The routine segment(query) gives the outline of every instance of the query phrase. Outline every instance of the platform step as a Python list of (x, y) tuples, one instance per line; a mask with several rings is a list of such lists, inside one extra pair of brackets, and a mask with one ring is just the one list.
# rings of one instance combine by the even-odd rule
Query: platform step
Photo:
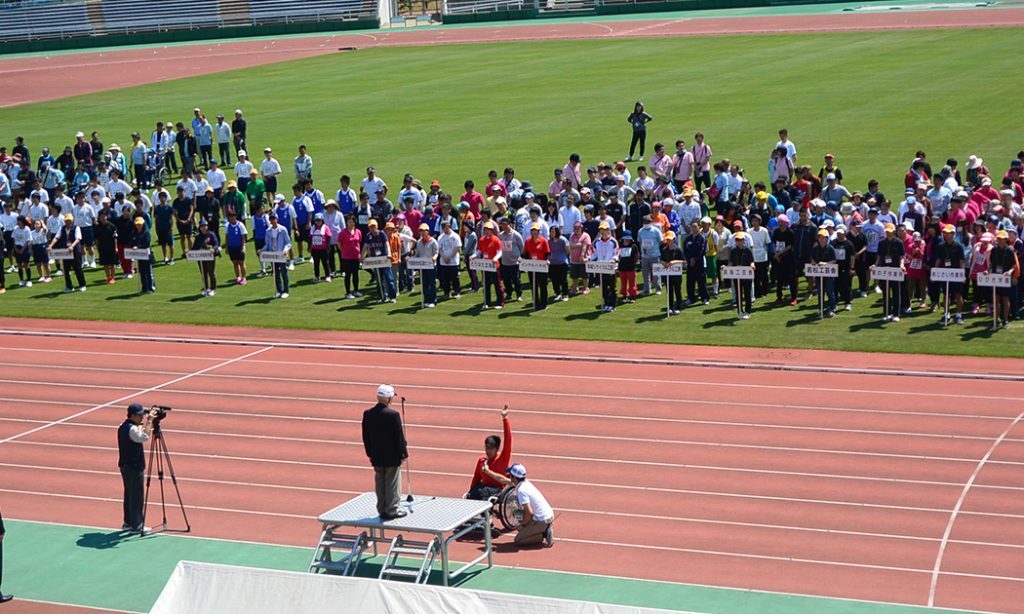
[(347, 561), (317, 561), (312, 564), (312, 567), (332, 571), (336, 571), (340, 572), (345, 570), (348, 565)]
[(399, 568), (386, 568), (382, 575), (392, 575), (410, 577), (414, 578), (419, 576), (420, 574), (419, 570)]
[(328, 547), (335, 548), (352, 549), (355, 544), (356, 544), (356, 540), (327, 540), (319, 542), (321, 547)]
[(415, 555), (422, 557), (427, 555), (430, 551), (427, 547), (417, 548), (419, 547), (397, 546), (390, 549), (390, 552), (395, 553)]

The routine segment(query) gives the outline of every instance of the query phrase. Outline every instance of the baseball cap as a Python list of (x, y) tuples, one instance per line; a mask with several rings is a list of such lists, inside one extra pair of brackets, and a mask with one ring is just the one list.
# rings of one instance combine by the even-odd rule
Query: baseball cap
[(834, 173), (830, 173), (826, 175), (826, 179), (827, 181), (831, 181), (836, 180), (836, 176)]
[(133, 403), (128, 406), (127, 411), (129, 415), (140, 415), (146, 413), (144, 408), (141, 404), (137, 403)]
[(828, 231), (823, 228), (818, 231), (817, 236), (822, 237), (828, 237), (829, 235)]
[(534, 223), (530, 225), (530, 230), (538, 230), (538, 232), (541, 228), (540, 224), (538, 223)]
[(942, 227), (942, 232), (947, 233), (955, 233), (955, 227), (951, 224), (947, 224)]
[[(203, 218), (200, 221), (199, 226), (201, 227), (205, 226), (208, 227), (209, 223), (207, 219)], [(142, 218), (137, 218), (140, 219)]]
[(439, 181), (435, 180), (433, 180), (430, 185), (432, 187), (440, 187), (440, 185)]
[(377, 397), (392, 398), (395, 396), (395, 392), (394, 387), (388, 384), (380, 384), (377, 389)]
[(1008, 238), (1008, 234), (1006, 230), (999, 230), (996, 234), (996, 238), (999, 239), (1006, 239)]
[[(63, 218), (66, 221), (71, 221), (74, 219), (72, 214), (68, 213), (70, 214), (65, 214)], [(5, 202), (5, 207), (10, 207), (10, 204), (6, 203)]]
[[(134, 220), (134, 224), (137, 225), (144, 225), (145, 223), (145, 219), (141, 217), (136, 217)], [(204, 222), (205, 224), (205, 219)], [(201, 226), (203, 225), (202, 223)]]
[(605, 222), (601, 222), (599, 225), (599, 230), (606, 230), (610, 229), (609, 223)]
[(278, 218), (278, 214), (272, 209), (268, 215), (268, 219), (276, 219)]
[(428, 230), (428, 232), (430, 228), (428, 224), (424, 223), (421, 223), (418, 228), (419, 231)]
[(275, 202), (285, 202), (285, 197), (281, 194), (277, 194), (275, 197)]
[(746, 238), (746, 233), (742, 232), (738, 232), (733, 235), (735, 241), (736, 240), (745, 240)]
[(378, 227), (378, 223), (376, 219), (371, 218), (368, 222), (367, 225), (370, 227)]
[(226, 184), (227, 189), (228, 188), (237, 188), (237, 182), (233, 180), (229, 180)]
[[(673, 241), (677, 237), (676, 236), (675, 232), (671, 231), (667, 231), (664, 235), (664, 240), (667, 241)], [(741, 235), (743, 233), (737, 233)]]
[(526, 469), (524, 465), (520, 463), (515, 463), (508, 467), (507, 472), (510, 475), (518, 479), (525, 479), (527, 475)]
[(317, 212), (314, 216), (314, 221), (323, 221), (324, 217), (323, 213), (319, 212)]
[(887, 232), (895, 232), (896, 228), (894, 224), (892, 223), (888, 223), (884, 226), (884, 230)]
[(272, 152), (272, 148), (271, 147), (267, 147), (264, 149), (264, 153), (270, 153)]

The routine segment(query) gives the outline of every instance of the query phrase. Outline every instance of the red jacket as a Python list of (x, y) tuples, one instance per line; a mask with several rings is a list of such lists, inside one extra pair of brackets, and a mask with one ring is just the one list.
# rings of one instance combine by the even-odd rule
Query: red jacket
[[(512, 434), (508, 418), (503, 418), (503, 436), (502, 445), (499, 453), (489, 465), (489, 469), (494, 472), (499, 474), (503, 474), (507, 471), (512, 451)], [(485, 486), (501, 488), (503, 485), (487, 475), (483, 474), (482, 469), (487, 457), (482, 455), (477, 461), (470, 488), (472, 489), (476, 485), (481, 483)]]

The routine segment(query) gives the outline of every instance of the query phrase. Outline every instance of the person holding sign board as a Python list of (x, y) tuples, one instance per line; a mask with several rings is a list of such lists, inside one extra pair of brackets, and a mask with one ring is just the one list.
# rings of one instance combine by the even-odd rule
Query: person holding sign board
[[(439, 248), (437, 240), (430, 235), (430, 226), (422, 222), (418, 228), (420, 237), (415, 244), (415, 257), (421, 259), (428, 259), (435, 267), (439, 254)], [(436, 307), (437, 286), (436, 281), (436, 268), (431, 267), (421, 269), (421, 286), (422, 298), (421, 303), (423, 307), (430, 308)]]
[[(934, 253), (934, 265), (932, 269), (933, 281), (937, 281), (942, 285), (941, 280), (933, 279), (942, 272), (948, 270), (953, 273), (959, 273), (958, 279), (965, 280), (965, 254), (963, 245), (955, 241), (955, 227), (947, 223), (942, 230), (942, 240), (936, 247)], [(949, 305), (951, 299), (955, 301), (957, 310), (954, 316), (956, 324), (963, 324), (962, 315), (964, 307), (964, 285), (963, 281), (945, 281), (945, 308), (941, 323), (946, 324), (950, 320)]]
[(836, 290), (839, 298), (844, 301), (846, 311), (852, 311), (852, 281), (855, 267), (854, 263), (856, 248), (852, 241), (847, 236), (847, 227), (841, 224), (836, 228), (835, 237), (831, 242), (835, 255), (839, 275), (836, 281)]
[(617, 267), (619, 248), (617, 242), (612, 236), (610, 227), (607, 222), (601, 222), (599, 226), (599, 236), (593, 245), (593, 252), (590, 257), (590, 262), (605, 263), (611, 263), (607, 269), (602, 269), (599, 273), (603, 299), (602, 311), (606, 313), (615, 311), (616, 289), (614, 273)]
[[(272, 209), (268, 215), (271, 226), (266, 231), (263, 252), (268, 253), (288, 254), (291, 250), (290, 229), (280, 225), (277, 211)], [(274, 261), (272, 265), (274, 273), (276, 293), (274, 298), (284, 299), (288, 298), (289, 282), (288, 265), (283, 261)]]
[[(896, 226), (890, 222), (884, 226), (885, 237), (877, 244), (877, 256), (876, 263), (871, 269), (879, 267), (891, 269), (903, 269), (905, 254), (904, 243), (895, 237)], [(883, 289), (883, 299), (884, 313), (883, 322), (900, 322), (902, 287), (902, 282), (885, 279)]]
[[(837, 260), (834, 247), (829, 242), (829, 232), (823, 228), (817, 232), (816, 242), (811, 251), (810, 257), (812, 265), (835, 264)], [(836, 278), (824, 275), (808, 275), (808, 277), (819, 277), (821, 281), (818, 285), (819, 291), (819, 309), (824, 311), (828, 318), (835, 317), (836, 299), (836, 291), (835, 286)], [(827, 303), (821, 303), (827, 294)]]
[(476, 261), (487, 261), (491, 262), (490, 268), (481, 268), (484, 274), (484, 300), (483, 309), (490, 309), (490, 300), (492, 288), (495, 293), (497, 303), (494, 309), (502, 309), (504, 305), (504, 295), (500, 278), (498, 274), (499, 262), (502, 256), (502, 242), (495, 234), (495, 226), (493, 221), (489, 221), (484, 224), (483, 235), (478, 241), (476, 251), (470, 259), (470, 267), (479, 266)]
[[(734, 233), (733, 238), (735, 243), (729, 255), (729, 262), (731, 266), (744, 267), (749, 267), (752, 271), (756, 269), (752, 250), (746, 245), (748, 236), (744, 231)], [(740, 319), (749, 319), (752, 306), (753, 278), (749, 279), (737, 279), (738, 296), (734, 297), (741, 310)]]
[(1006, 230), (999, 230), (996, 234), (997, 245), (990, 250), (988, 261), (988, 274), (1003, 275), (1010, 278), (1010, 283), (994, 287), (996, 297), (994, 306), (996, 322), (1004, 328), (1008, 328), (1010, 315), (1010, 297), (1013, 285), (1020, 276), (1020, 265), (1016, 254), (1013, 249), (1008, 243), (1008, 234)]
[(442, 232), (437, 238), (439, 254), (438, 259), (438, 274), (441, 290), (445, 299), (460, 299), (460, 284), (459, 275), (460, 257), (463, 246), (462, 241), (457, 232), (451, 226), (456, 223), (445, 219), (442, 223)]
[[(527, 260), (542, 262), (546, 264), (550, 253), (550, 247), (547, 239), (541, 235), (541, 225), (533, 222), (530, 227), (530, 237), (524, 242), (523, 254)], [(546, 309), (548, 301), (548, 271), (531, 270), (531, 289), (533, 296), (533, 312)]]
[(628, 230), (623, 230), (620, 237), (620, 246), (618, 270), (622, 302), (627, 304), (635, 303), (638, 295), (638, 288), (636, 282), (636, 267), (639, 257), (639, 253), (633, 242), (632, 233)]
[(74, 224), (74, 217), (71, 213), (64, 215), (64, 225), (51, 241), (49, 247), (55, 260), (61, 260), (64, 273), (65, 286), (64, 293), (73, 292), (71, 274), (73, 270), (78, 286), (79, 292), (86, 292), (86, 282), (82, 268), (82, 242), (83, 234), (81, 228)]
[[(682, 266), (685, 259), (684, 251), (678, 247), (674, 231), (669, 230), (664, 235), (660, 253), (660, 265), (667, 270), (674, 266)], [(682, 274), (676, 275), (668, 274), (666, 283), (668, 296), (667, 315), (679, 315), (683, 306), (682, 291)], [(703, 280), (703, 271), (701, 275)]]
[(135, 250), (143, 250), (150, 252), (148, 257), (137, 259), (137, 264), (140, 281), (140, 286), (139, 295), (156, 292), (153, 273), (153, 257), (150, 247), (152, 239), (144, 218), (140, 216), (134, 219), (134, 228), (129, 241), (129, 246)]
[(697, 302), (699, 289), (699, 299), (706, 307), (709, 303), (709, 296), (706, 283), (705, 258), (707, 246), (706, 239), (700, 231), (700, 225), (696, 219), (690, 222), (690, 234), (683, 240), (683, 250), (687, 265), (686, 281), (687, 285), (687, 299), (684, 305), (688, 306)]
[[(196, 236), (193, 243), (193, 251), (204, 251), (211, 252), (214, 257), (219, 256), (220, 250), (219, 241), (215, 233), (211, 232), (208, 220), (204, 218), (199, 222), (199, 232)], [(203, 282), (203, 288), (202, 295), (209, 297), (215, 296), (217, 282), (215, 260), (211, 258), (206, 260), (199, 260), (198, 264)]]

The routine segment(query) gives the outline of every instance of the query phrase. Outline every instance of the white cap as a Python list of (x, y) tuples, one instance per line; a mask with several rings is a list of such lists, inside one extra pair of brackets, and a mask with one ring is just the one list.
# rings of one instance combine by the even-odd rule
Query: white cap
[(264, 149), (264, 153), (271, 153), (272, 151), (271, 147), (267, 147)]
[(377, 389), (377, 396), (384, 398), (393, 398), (395, 395), (395, 391), (392, 385), (385, 384), (380, 384)]
[(286, 199), (285, 199), (284, 195), (279, 193), (275, 197), (275, 202), (285, 202)]
[(241, 109), (236, 109), (234, 112), (235, 114), (242, 115), (242, 113)]
[(237, 156), (241, 157), (242, 156), (246, 156), (247, 158), (247, 154), (245, 150), (240, 150), (237, 152)]
[(197, 108), (194, 108), (194, 112), (201, 112), (201, 109), (199, 107), (195, 107)]
[(75, 135), (76, 138), (84, 138), (84, 133), (80, 131), (77, 131)]

